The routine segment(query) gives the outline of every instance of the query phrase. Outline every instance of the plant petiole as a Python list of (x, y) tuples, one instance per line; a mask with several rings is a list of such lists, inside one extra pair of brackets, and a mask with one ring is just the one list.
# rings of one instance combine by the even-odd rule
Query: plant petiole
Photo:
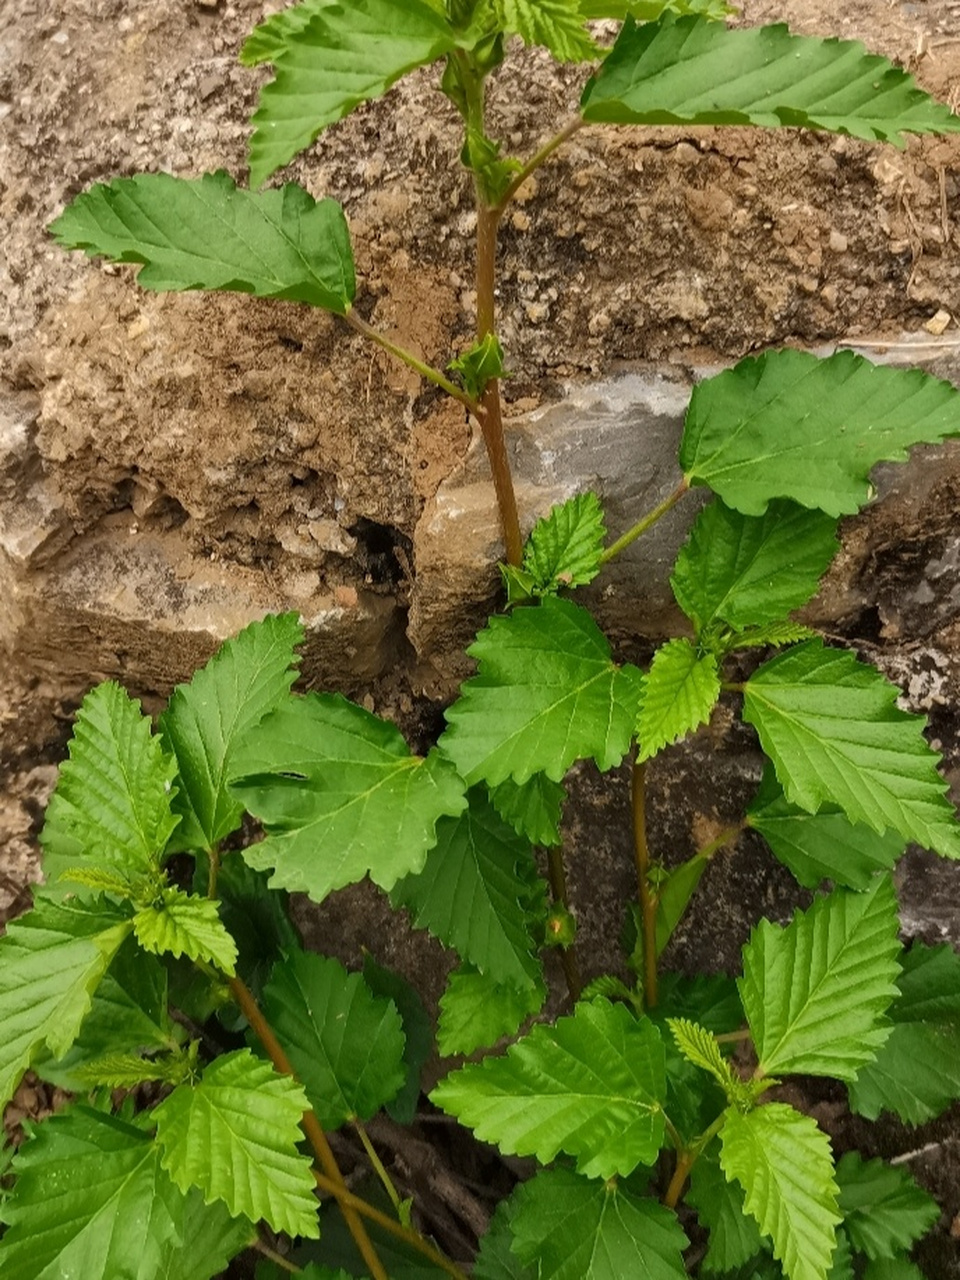
[(399, 1216), (402, 1201), (391, 1178), (373, 1144), (362, 1122), (356, 1116), (352, 1122), (369, 1160)]
[[(547, 849), (548, 865), (548, 874), (553, 900), (569, 912), (569, 904), (566, 873), (561, 846), (552, 846)], [(575, 1005), (580, 998), (583, 986), (574, 943), (569, 945), (559, 947), (560, 959), (571, 1000)]]
[(688, 491), (690, 487), (685, 476), (676, 488), (662, 501), (622, 535), (602, 553), (599, 559), (600, 566), (606, 564), (630, 545), (671, 510)]
[(352, 308), (343, 315), (345, 322), (359, 334), (371, 341), (418, 373), (425, 379), (443, 390), (453, 398), (461, 403), (478, 419), (482, 417), (483, 410), (480, 404), (448, 378), (441, 371), (421, 360), (413, 353), (394, 342), (365, 321)]
[(526, 180), (540, 167), (567, 141), (588, 123), (581, 116), (576, 116), (565, 127), (539, 148), (517, 173), (496, 205), (498, 217)]

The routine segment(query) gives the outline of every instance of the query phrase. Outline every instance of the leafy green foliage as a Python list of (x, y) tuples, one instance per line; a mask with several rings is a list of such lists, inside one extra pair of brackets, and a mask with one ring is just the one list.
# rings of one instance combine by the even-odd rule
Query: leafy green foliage
[(600, 571), (606, 533), (602, 508), (596, 494), (588, 490), (556, 506), (534, 526), (524, 549), (522, 568), (531, 578), (531, 595), (552, 594), (562, 588), (588, 584)]
[(198, 1186), (207, 1204), (223, 1200), (232, 1215), (267, 1221), (274, 1230), (313, 1238), (319, 1234), (310, 1159), (296, 1151), (301, 1135), (299, 1122), (309, 1103), (302, 1088), (289, 1077), (278, 1075), (269, 1064), (257, 1060), (249, 1051), (243, 1050), (221, 1056), (207, 1066), (198, 1084), (180, 1086), (152, 1111), (163, 1167), (183, 1193)]
[(523, 1263), (537, 1266), (540, 1280), (648, 1280), (683, 1280), (687, 1273), (681, 1255), (688, 1241), (673, 1212), (651, 1199), (637, 1196), (621, 1185), (589, 1180), (563, 1167), (539, 1172), (518, 1189), (511, 1223), (515, 1237), (513, 1249)]
[(900, 1255), (895, 1258), (873, 1260), (867, 1263), (860, 1280), (926, 1280), (923, 1274), (915, 1264), (905, 1255)]
[(489, 333), (476, 342), (464, 353), (450, 362), (446, 368), (458, 376), (465, 391), (476, 400), (480, 399), (488, 382), (502, 377), (504, 373), (503, 351), (499, 341), (494, 333)]
[(720, 682), (716, 659), (711, 653), (700, 653), (688, 640), (681, 638), (668, 641), (657, 650), (643, 686), (637, 723), (638, 759), (645, 760), (659, 753), (665, 746), (678, 740), (708, 720), (719, 698)]
[(639, 22), (654, 22), (668, 11), (679, 15), (700, 14), (718, 22), (734, 10), (722, 0), (580, 0), (580, 9), (586, 19), (612, 18), (622, 20), (630, 15)]
[(329, 197), (318, 202), (296, 184), (258, 194), (236, 186), (227, 173), (220, 171), (191, 180), (164, 174), (142, 174), (94, 186), (74, 200), (49, 228), (59, 244), (118, 262), (144, 263), (137, 276), (141, 287), (155, 291), (226, 290), (300, 302), (344, 314), (351, 308), (356, 286), (349, 234), (341, 206)]
[(772, 1239), (774, 1255), (782, 1264), (787, 1280), (825, 1280), (836, 1244), (835, 1227), (842, 1221), (837, 1210), (837, 1192), (829, 1141), (810, 1117), (803, 1116), (784, 1103), (770, 1103), (743, 1114), (732, 1108), (727, 1110), (721, 1134), (720, 1163), (726, 1176), (743, 1187), (745, 1210), (755, 1218), (762, 1233)]
[(450, 766), (433, 752), (425, 760), (411, 755), (398, 729), (338, 695), (310, 695), (292, 698), (282, 707), (268, 714), (245, 738), (232, 761), (233, 790), (268, 829), (268, 839), (242, 850), (248, 864), (259, 869), (275, 868), (270, 885), (307, 893), (319, 903), (333, 890), (361, 880), (366, 875), (388, 891), (402, 875), (418, 871), (435, 840), (435, 826), (441, 815), (456, 815), (465, 808), (463, 785)]
[[(282, 891), (268, 889), (268, 874), (252, 869), (238, 853), (222, 857), (216, 882), (220, 916), (237, 949), (237, 971), (254, 994), (258, 996), (275, 962), (284, 954), (300, 945), (299, 933), (290, 920), (288, 895)], [(194, 893), (205, 892), (209, 883), (209, 867), (204, 858), (199, 857), (194, 882)], [(238, 1028), (246, 1023), (240, 1014)]]
[(750, 1099), (750, 1089), (741, 1079), (723, 1056), (716, 1037), (698, 1024), (687, 1019), (669, 1018), (667, 1022), (676, 1045), (687, 1061), (711, 1074), (718, 1082), (732, 1103)]
[(480, 1065), (469, 1065), (446, 1077), (430, 1095), (435, 1104), (475, 1130), (481, 1140), (496, 1142), (505, 1153), (533, 1155), (542, 1163), (549, 1163), (561, 1150), (576, 1158), (578, 1171), (591, 1178), (630, 1173), (638, 1164), (653, 1164), (663, 1138), (664, 1056), (659, 1034), (649, 1019), (639, 1021), (623, 1006), (597, 1000), (579, 1004), (572, 1016), (560, 1019), (552, 1026), (538, 1026), (509, 1049), (503, 1058), (486, 1058)]
[(798, 912), (786, 928), (761, 920), (744, 949), (744, 975), (738, 984), (763, 1073), (783, 1072), (825, 1075), (849, 1081), (873, 1058), (890, 1031), (885, 1012), (897, 994), (898, 921), (895, 897), (889, 877), (881, 877), (863, 894), (837, 889), (804, 912)]
[(512, 1250), (514, 1237), (512, 1221), (516, 1211), (516, 1194), (508, 1199), (501, 1201), (491, 1218), (488, 1229), (481, 1239), (472, 1275), (474, 1280), (539, 1280), (539, 1272), (536, 1262), (524, 1267)]
[(479, 674), (463, 684), (460, 697), (447, 712), (448, 727), (440, 741), (441, 749), (470, 784), (483, 780), (494, 787), (510, 776), (520, 785), (540, 771), (558, 783), (576, 759), (592, 757), (602, 771), (616, 766), (627, 752), (632, 736), (643, 679), (637, 668), (616, 665), (611, 658), (609, 645), (586, 610), (561, 599), (547, 598), (537, 607), (518, 609), (506, 618), (494, 618), (467, 652), (478, 661)]
[(509, 777), (490, 790), (490, 798), (494, 807), (504, 820), (533, 845), (553, 846), (561, 844), (560, 823), (562, 806), (566, 796), (565, 788), (542, 773), (532, 775), (524, 784), (518, 784)]
[(500, 24), (506, 32), (520, 35), (527, 45), (544, 45), (560, 62), (576, 62), (595, 59), (600, 53), (584, 26), (584, 19), (579, 0), (494, 0)]
[(494, 981), (471, 966), (461, 965), (451, 974), (445, 991), (439, 1002), (439, 1016), (437, 1030), (437, 1047), (442, 1057), (457, 1054), (469, 1055), (479, 1048), (492, 1045), (502, 1036), (514, 1034), (526, 1018), (539, 1012), (548, 993), (542, 981), (523, 988)]
[(762, 1250), (762, 1239), (755, 1221), (744, 1209), (744, 1192), (739, 1184), (726, 1179), (716, 1159), (712, 1155), (701, 1155), (691, 1170), (689, 1190), (684, 1199), (695, 1208), (700, 1224), (709, 1231), (708, 1249), (701, 1265), (704, 1271), (711, 1273), (731, 1271), (749, 1261)]
[(770, 128), (786, 126), (828, 130), (903, 145), (902, 133), (957, 132), (960, 122), (947, 108), (916, 88), (913, 78), (881, 57), (870, 54), (857, 42), (794, 36), (782, 25), (733, 30), (699, 17), (675, 17), (668, 13), (655, 23), (638, 25), (628, 20), (599, 72), (585, 87), (581, 105), (585, 119), (595, 123), (754, 125)]
[(275, 1031), (307, 1093), (311, 1105), (323, 1129), (336, 1129), (352, 1118), (368, 1119), (386, 1102), (393, 1098), (405, 1082), (403, 1023), (393, 1002), (373, 995), (360, 974), (349, 974), (337, 960), (302, 951), (293, 953), (277, 965), (263, 995), (264, 1013)]
[(251, 67), (271, 61), (284, 50), (289, 39), (306, 28), (313, 16), (322, 10), (335, 6), (340, 0), (302, 0), (273, 14), (255, 27), (241, 48), (239, 59), (244, 66)]
[[(657, 956), (661, 954), (669, 942), (677, 926), (683, 917), (709, 863), (709, 858), (701, 855), (695, 855), (669, 871), (658, 883), (656, 889), (656, 918), (655, 927)], [(642, 920), (638, 917), (638, 933), (642, 934)]]
[(413, 1121), (419, 1103), (421, 1087), (421, 1070), (433, 1051), (433, 1030), (431, 1020), (416, 989), (398, 974), (378, 964), (367, 952), (364, 957), (363, 970), (364, 982), (374, 995), (392, 1001), (401, 1017), (405, 1042), (403, 1056), (406, 1078), (402, 1087), (385, 1105), (388, 1112), (399, 1123), (409, 1124)]
[(234, 976), (237, 954), (236, 945), (220, 920), (216, 901), (189, 895), (173, 887), (164, 890), (154, 903), (138, 911), (133, 919), (134, 934), (144, 950), (160, 954), (169, 953), (176, 957), (184, 955), (193, 960), (201, 959), (211, 962), (230, 976)]
[(132, 1053), (111, 1053), (94, 1059), (74, 1068), (74, 1074), (81, 1084), (90, 1087), (106, 1087), (112, 1089), (132, 1089), (146, 1081), (155, 1081), (175, 1086), (190, 1080), (195, 1073), (197, 1041), (194, 1041), (189, 1050), (148, 1058)]
[(839, 1208), (844, 1220), (844, 1226), (854, 1249), (872, 1259), (891, 1258), (907, 1250), (939, 1219), (939, 1208), (931, 1197), (918, 1186), (906, 1169), (892, 1166), (879, 1159), (864, 1161), (857, 1152), (847, 1152), (837, 1164), (836, 1177), (839, 1189)]
[(903, 460), (912, 445), (935, 442), (960, 432), (960, 398), (955, 387), (916, 370), (907, 371), (876, 365), (847, 350), (824, 359), (795, 350), (782, 350), (743, 360), (734, 367), (697, 385), (690, 399), (680, 451), (680, 463), (691, 483), (709, 485), (730, 506), (748, 515), (761, 516), (771, 501), (782, 497), (835, 516), (856, 512), (870, 496), (869, 473), (881, 460)]

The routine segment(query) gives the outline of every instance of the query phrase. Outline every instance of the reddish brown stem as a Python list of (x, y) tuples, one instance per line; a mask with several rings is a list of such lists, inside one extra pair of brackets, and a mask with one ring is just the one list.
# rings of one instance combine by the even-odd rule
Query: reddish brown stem
[(651, 892), (649, 880), (650, 862), (646, 831), (645, 800), (646, 767), (644, 762), (636, 761), (633, 766), (631, 790), (635, 862), (638, 882), (641, 913), (644, 971), (643, 980), (645, 1001), (648, 1008), (656, 1007), (658, 998), (656, 931), (656, 898)]
[[(547, 850), (548, 866), (548, 875), (553, 900), (566, 910), (570, 911), (565, 867), (561, 846), (552, 846)], [(561, 963), (571, 1000), (575, 1004), (580, 998), (582, 991), (582, 981), (574, 945), (559, 947)]]

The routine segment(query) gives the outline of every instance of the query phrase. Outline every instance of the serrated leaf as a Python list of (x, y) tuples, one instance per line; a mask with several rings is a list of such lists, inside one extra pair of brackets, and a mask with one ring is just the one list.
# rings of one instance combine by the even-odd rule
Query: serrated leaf
[(836, 1226), (842, 1221), (837, 1211), (837, 1193), (830, 1142), (810, 1117), (803, 1116), (784, 1103), (770, 1103), (744, 1114), (728, 1108), (720, 1135), (720, 1164), (727, 1178), (737, 1181), (745, 1192), (744, 1206), (773, 1242), (774, 1256), (781, 1262), (787, 1280), (825, 1280), (836, 1245)]
[(709, 1233), (708, 1248), (701, 1265), (704, 1272), (713, 1273), (730, 1271), (747, 1263), (762, 1250), (763, 1242), (754, 1218), (744, 1211), (744, 1189), (736, 1182), (727, 1180), (713, 1154), (704, 1154), (695, 1162), (690, 1175), (690, 1187), (684, 1199), (696, 1210), (699, 1222)]
[(724, 1090), (731, 1102), (745, 1095), (746, 1087), (723, 1056), (715, 1036), (697, 1023), (681, 1018), (667, 1018), (667, 1022), (676, 1045), (687, 1061), (712, 1075)]
[(781, 623), (787, 614), (805, 604), (817, 589), (821, 577), (838, 550), (835, 518), (788, 501), (773, 501), (762, 516), (746, 516), (716, 498), (700, 511), (686, 544), (681, 548), (670, 583), (678, 603), (700, 633), (717, 619), (737, 629), (770, 623)]
[(393, 1002), (373, 995), (359, 974), (350, 974), (337, 960), (301, 950), (278, 962), (263, 994), (264, 1012), (288, 1055), (323, 1129), (336, 1129), (352, 1118), (367, 1120), (399, 1091), (407, 1077), (403, 1062), (405, 1040), (402, 1021)]
[(909, 1250), (915, 1241), (921, 1238), (939, 1218), (940, 1210), (933, 1198), (919, 1187), (906, 1169), (890, 1165), (879, 1159), (865, 1161), (854, 1151), (845, 1154), (837, 1165), (836, 1176), (839, 1189), (839, 1208), (844, 1220), (844, 1226), (854, 1249), (872, 1259), (891, 1257)]
[(561, 784), (540, 773), (534, 775), (521, 785), (508, 778), (490, 790), (490, 798), (494, 807), (504, 820), (532, 844), (549, 847), (561, 844), (559, 827), (562, 809), (567, 793)]
[(825, 804), (815, 814), (787, 801), (771, 767), (767, 765), (759, 790), (747, 813), (747, 824), (762, 835), (777, 859), (790, 870), (802, 886), (813, 890), (826, 878), (838, 885), (860, 890), (867, 888), (878, 871), (890, 870), (905, 850), (907, 841), (895, 831), (878, 833), (863, 825), (851, 823), (837, 805)]
[(91, 1005), (92, 995), (132, 925), (119, 909), (102, 900), (92, 904), (61, 904), (40, 900), (35, 908), (10, 924), (0, 942), (0, 1063), (0, 1109), (10, 1101), (22, 1075), (45, 1045), (53, 1057), (61, 1057), (70, 1048)]
[(755, 647), (780, 647), (810, 639), (818, 639), (818, 631), (799, 623), (788, 622), (770, 623), (724, 634), (717, 644), (712, 637), (708, 637), (709, 644), (722, 655), (740, 649)]
[(718, 974), (711, 975), (701, 974), (691, 977), (674, 973), (665, 973), (661, 975), (656, 1016), (682, 1017), (698, 1022), (701, 1026), (717, 1035), (728, 1034), (740, 1028), (745, 1020), (737, 984), (734, 979)]
[(182, 816), (172, 847), (210, 851), (241, 824), (244, 809), (226, 789), (230, 758), (244, 734), (286, 698), (296, 674), (295, 646), (302, 640), (303, 630), (297, 614), (272, 615), (251, 624), (232, 639), (227, 641), (189, 683), (177, 686), (157, 725), (176, 757), (179, 775), (174, 810)]
[[(397, 79), (417, 67), (435, 61), (454, 48), (457, 37), (447, 20), (422, 0), (351, 0), (350, 5), (313, 6), (307, 24), (296, 29), (288, 22), (282, 33), (283, 47), (271, 51), (276, 77), (261, 92), (259, 107), (252, 119), (255, 129), (250, 144), (250, 183), (256, 188), (315, 140), (321, 131), (366, 101), (383, 95)], [(261, 61), (258, 45), (254, 47), (254, 60)]]
[(494, 0), (500, 27), (506, 32), (519, 35), (527, 45), (546, 47), (559, 62), (576, 62), (594, 60), (600, 56), (600, 51), (584, 26), (584, 17), (578, 0)]
[(487, 1058), (479, 1065), (468, 1065), (446, 1077), (430, 1095), (434, 1104), (475, 1130), (480, 1140), (495, 1142), (505, 1154), (535, 1155), (542, 1164), (551, 1162), (561, 1150), (576, 1158), (579, 1172), (590, 1178), (629, 1174), (638, 1164), (653, 1164), (662, 1144), (664, 1125), (661, 1107), (666, 1087), (663, 1046), (656, 1028), (648, 1019), (638, 1020), (623, 1006), (597, 1000), (578, 1005), (573, 1015), (548, 1026), (537, 1026), (499, 1058)]
[(654, 756), (666, 746), (681, 739), (708, 720), (719, 698), (720, 684), (716, 657), (711, 653), (700, 653), (688, 640), (681, 638), (668, 641), (657, 650), (643, 686), (637, 722), (638, 760), (645, 760)]
[(841, 1228), (837, 1232), (837, 1242), (830, 1269), (827, 1275), (827, 1280), (856, 1280), (853, 1251), (845, 1229)]
[(386, 1103), (386, 1111), (400, 1124), (411, 1124), (416, 1114), (420, 1098), (422, 1069), (433, 1051), (434, 1039), (432, 1022), (416, 989), (399, 974), (378, 964), (369, 953), (364, 953), (363, 980), (374, 995), (392, 1001), (401, 1017), (405, 1042), (403, 1056), (406, 1078), (402, 1087), (395, 1096)]
[(630, 16), (641, 22), (652, 22), (658, 20), (666, 11), (680, 15), (700, 14), (713, 20), (720, 21), (734, 10), (722, 0), (580, 0), (580, 9), (585, 18), (593, 20), (608, 18), (622, 20)]
[(901, 1255), (893, 1259), (883, 1259), (870, 1261), (864, 1269), (861, 1280), (928, 1280), (917, 1267), (907, 1256)]
[(267, 829), (268, 838), (241, 851), (246, 863), (258, 869), (274, 869), (270, 885), (306, 893), (318, 903), (335, 889), (360, 881), (365, 875), (388, 891), (402, 875), (419, 871), (436, 840), (435, 827), (440, 816), (459, 814), (466, 806), (462, 783), (450, 766), (433, 752), (425, 759), (413, 756), (398, 729), (338, 695), (313, 694), (294, 698), (264, 718), (233, 756), (231, 788)]
[(617, 766), (630, 747), (643, 678), (633, 666), (618, 667), (612, 660), (608, 643), (587, 611), (565, 600), (545, 598), (539, 606), (519, 609), (505, 618), (493, 618), (467, 652), (478, 661), (479, 674), (463, 683), (460, 697), (446, 713), (448, 725), (438, 744), (469, 784), (483, 780), (492, 788), (510, 777), (520, 785), (540, 771), (558, 783), (576, 759), (593, 758), (602, 771)]
[(462, 965), (451, 973), (444, 993), (440, 998), (437, 1031), (437, 1048), (442, 1057), (457, 1054), (470, 1055), (478, 1048), (492, 1046), (500, 1037), (514, 1035), (526, 1018), (539, 1012), (546, 998), (547, 992), (542, 980), (523, 988), (497, 982), (470, 966)]
[(584, 119), (596, 123), (752, 125), (770, 128), (785, 126), (820, 129), (903, 145), (902, 133), (948, 133), (960, 130), (960, 123), (949, 109), (918, 89), (912, 77), (882, 57), (868, 53), (859, 42), (791, 35), (785, 25), (730, 29), (701, 17), (676, 17), (668, 12), (658, 22), (639, 25), (629, 19), (599, 72), (586, 84), (581, 103)]
[(90, 1280), (156, 1280), (207, 1280), (225, 1268), (229, 1260), (256, 1237), (252, 1222), (230, 1216), (222, 1205), (205, 1206), (198, 1190), (180, 1193), (160, 1166), (158, 1147), (144, 1131), (120, 1119), (78, 1105), (39, 1125), (15, 1158), (16, 1184), (1, 1214), (9, 1225), (0, 1243), (0, 1268), (5, 1280), (50, 1280), (54, 1277), (75, 1277)]
[(544, 897), (529, 844), (500, 818), (481, 790), (469, 793), (469, 807), (458, 819), (445, 818), (437, 826), (437, 843), (427, 856), (423, 870), (398, 882), (391, 894), (392, 905), (407, 907), (415, 928), (425, 928), (492, 979), (530, 989), (539, 980), (540, 970), (532, 929), (537, 917), (530, 904)]
[[(220, 916), (237, 949), (237, 971), (257, 998), (275, 962), (282, 955), (300, 946), (300, 934), (290, 920), (289, 899), (285, 892), (268, 888), (268, 874), (252, 869), (239, 855), (232, 854), (221, 859), (216, 885)], [(209, 868), (203, 857), (197, 859), (194, 893), (205, 892), (208, 884)], [(241, 1015), (238, 1026), (246, 1025)]]
[(526, 1266), (522, 1264), (512, 1249), (514, 1238), (512, 1220), (516, 1210), (516, 1193), (508, 1199), (500, 1202), (491, 1219), (486, 1233), (481, 1237), (472, 1275), (474, 1280), (539, 1280), (539, 1273), (536, 1263)]
[(74, 1075), (86, 1087), (101, 1086), (113, 1089), (132, 1089), (144, 1081), (159, 1081), (176, 1086), (189, 1079), (195, 1066), (187, 1054), (149, 1058), (130, 1053), (112, 1053), (91, 1060), (75, 1068)]
[(596, 494), (588, 491), (577, 495), (552, 509), (549, 514), (536, 523), (524, 548), (522, 567), (533, 578), (533, 591), (538, 594), (554, 593), (561, 588), (588, 584), (600, 571), (606, 533), (602, 508)]
[(797, 350), (783, 350), (745, 359), (731, 369), (698, 384), (691, 395), (680, 452), (680, 463), (690, 483), (709, 485), (730, 506), (748, 515), (761, 516), (773, 499), (786, 498), (834, 516), (856, 512), (870, 496), (869, 473), (879, 461), (903, 460), (911, 447), (921, 442), (933, 443), (960, 432), (960, 394), (952, 385), (918, 371), (878, 366), (847, 350), (824, 359)]
[(239, 60), (242, 65), (249, 67), (272, 61), (285, 47), (290, 38), (306, 28), (313, 16), (324, 9), (335, 7), (341, 0), (302, 0), (301, 3), (291, 5), (273, 14), (255, 27), (240, 49)]
[(566, 1168), (540, 1171), (518, 1189), (511, 1223), (514, 1234), (514, 1251), (523, 1263), (537, 1266), (540, 1280), (672, 1280), (685, 1280), (687, 1273), (681, 1254), (688, 1241), (673, 1212), (651, 1199), (635, 1195), (622, 1185), (587, 1180)]
[(144, 263), (136, 278), (140, 287), (156, 291), (226, 290), (307, 303), (342, 315), (349, 311), (356, 289), (353, 258), (347, 226), (340, 204), (329, 198), (317, 202), (296, 184), (260, 193), (237, 187), (228, 174), (220, 171), (191, 180), (164, 174), (142, 174), (94, 186), (76, 198), (49, 227), (58, 244), (119, 262)]
[(775, 657), (759, 669), (745, 686), (744, 719), (756, 727), (764, 752), (771, 759), (788, 800), (813, 813), (826, 804), (839, 806), (851, 822), (864, 824), (879, 833), (891, 828), (906, 838), (949, 857), (960, 858), (960, 826), (946, 796), (947, 784), (936, 770), (940, 757), (923, 738), (925, 719), (900, 710), (895, 703), (900, 691), (869, 664), (862, 663), (850, 652), (825, 648), (820, 641), (810, 641)]
[(274, 1230), (314, 1238), (319, 1234), (310, 1158), (296, 1151), (301, 1138), (300, 1121), (309, 1104), (301, 1086), (288, 1077), (277, 1074), (270, 1065), (255, 1058), (247, 1049), (221, 1056), (207, 1066), (198, 1085), (179, 1087), (152, 1111), (163, 1167), (184, 1194), (193, 1186), (199, 1187), (205, 1202), (224, 1201), (232, 1215), (267, 1221)]
[(502, 377), (504, 373), (503, 351), (497, 335), (491, 332), (479, 339), (463, 354), (449, 362), (447, 369), (458, 376), (465, 391), (475, 400), (479, 400), (488, 382)]
[(217, 901), (187, 894), (175, 887), (167, 887), (153, 904), (138, 911), (133, 918), (134, 934), (144, 950), (158, 954), (184, 955), (193, 960), (210, 961), (229, 976), (234, 976), (237, 954), (235, 943), (219, 918)]
[(762, 920), (754, 930), (743, 954), (744, 970), (739, 988), (762, 1070), (766, 1074), (799, 1073), (853, 1080), (864, 1065), (872, 1061), (891, 1030), (886, 1011), (898, 993), (895, 983), (900, 971), (897, 904), (889, 877), (884, 876), (862, 895), (839, 889), (816, 901), (807, 912), (798, 912), (786, 928)]

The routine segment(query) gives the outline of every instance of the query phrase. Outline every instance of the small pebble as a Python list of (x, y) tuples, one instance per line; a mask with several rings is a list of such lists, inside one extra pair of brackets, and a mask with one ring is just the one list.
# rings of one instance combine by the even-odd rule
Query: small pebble
[(835, 230), (831, 230), (829, 238), (829, 249), (833, 252), (839, 254), (845, 253), (848, 248), (848, 242), (847, 237)]
[(952, 322), (952, 317), (950, 313), (944, 309), (939, 309), (937, 313), (926, 322), (924, 326), (925, 330), (934, 336), (941, 336), (946, 330)]

